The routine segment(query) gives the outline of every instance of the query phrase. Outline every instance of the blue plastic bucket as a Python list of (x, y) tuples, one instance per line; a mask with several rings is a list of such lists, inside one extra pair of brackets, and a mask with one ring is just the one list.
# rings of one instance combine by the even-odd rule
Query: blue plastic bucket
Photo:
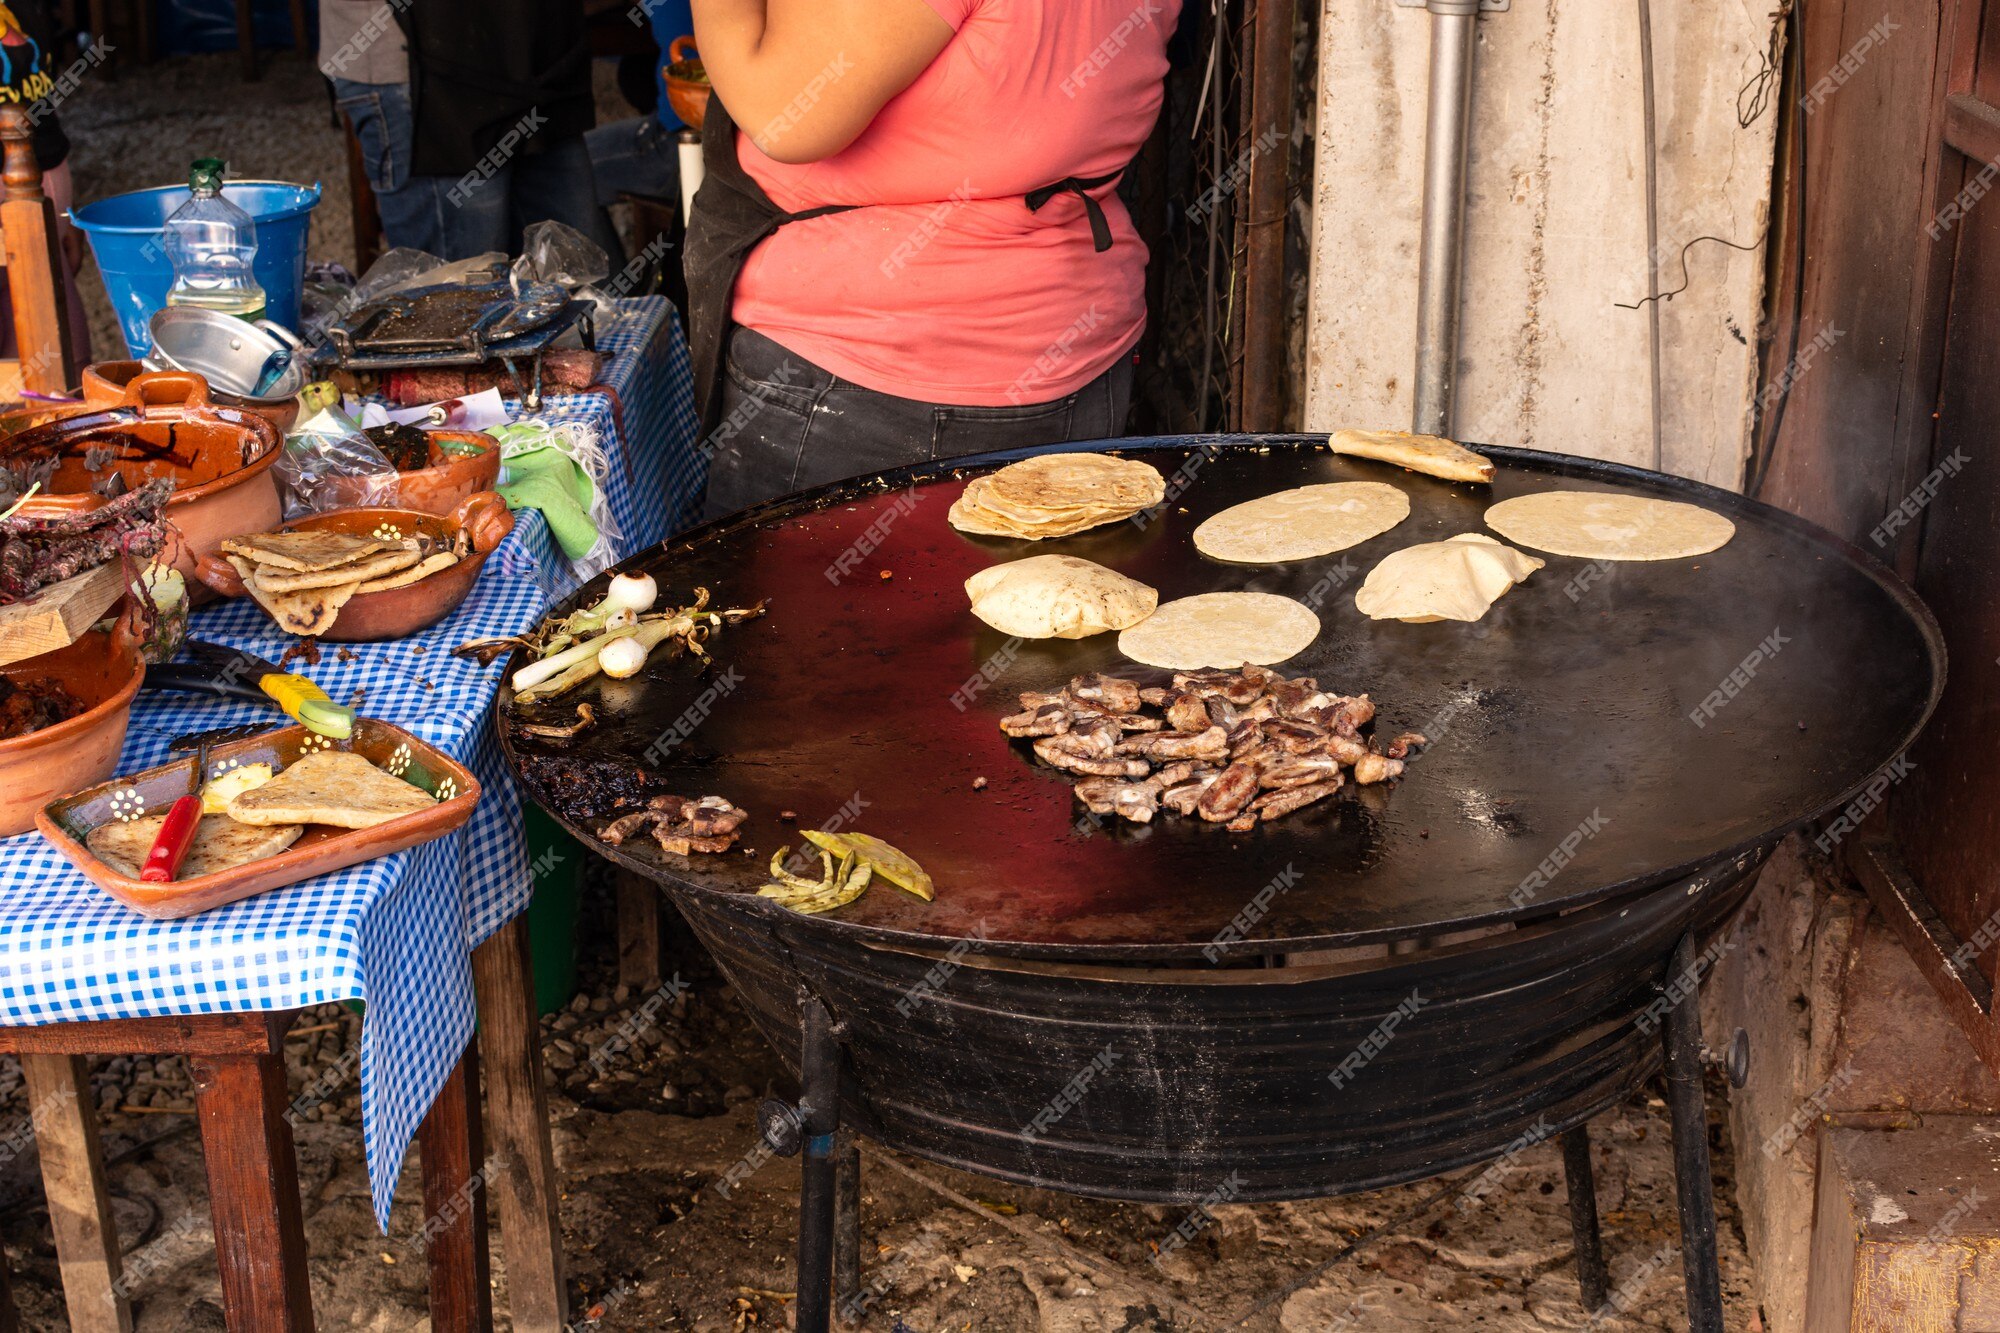
[[(166, 220), (190, 197), (186, 185), (157, 187), (113, 196), (69, 210), (71, 220), (88, 238), (131, 357), (143, 357), (151, 351), (148, 321), (163, 306), (173, 280), (173, 269), (161, 240)], [(321, 187), (270, 181), (229, 181), (222, 194), (245, 210), (255, 222), (258, 247), (252, 270), (267, 296), (268, 318), (291, 329), (298, 327), (310, 216), (321, 195)]]

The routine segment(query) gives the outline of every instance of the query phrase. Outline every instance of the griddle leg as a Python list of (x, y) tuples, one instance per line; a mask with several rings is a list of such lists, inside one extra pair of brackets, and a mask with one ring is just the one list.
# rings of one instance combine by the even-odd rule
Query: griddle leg
[(1703, 1088), (1703, 1068), (1694, 938), (1688, 934), (1677, 945), (1669, 971), (1669, 1003), (1663, 1029), (1668, 1100), (1671, 1119), (1689, 1326), (1691, 1333), (1724, 1333), (1717, 1249), (1717, 1230)]
[(860, 1293), (860, 1154), (851, 1130), (842, 1130), (838, 1135), (835, 1159), (834, 1247), (833, 1253), (834, 1289), (843, 1324), (859, 1324), (862, 1311), (857, 1303)]
[(831, 1015), (816, 997), (801, 991), (803, 1030), (801, 1118), (802, 1176), (796, 1310), (796, 1333), (829, 1333), (832, 1304), (833, 1263), (836, 1217), (835, 1143), (839, 1124), (838, 1111), (840, 1052)]
[(1583, 1307), (1586, 1313), (1596, 1313), (1608, 1300), (1608, 1276), (1603, 1250), (1591, 1160), (1588, 1126), (1585, 1122), (1562, 1134), (1562, 1139), (1570, 1219), (1574, 1239), (1575, 1259)]

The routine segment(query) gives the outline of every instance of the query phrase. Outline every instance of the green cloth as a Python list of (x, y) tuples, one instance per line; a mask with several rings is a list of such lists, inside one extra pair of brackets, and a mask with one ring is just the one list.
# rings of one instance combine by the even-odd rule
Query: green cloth
[[(502, 441), (506, 481), (496, 488), (512, 509), (534, 508), (542, 513), (565, 556), (574, 562), (587, 554), (598, 541), (599, 529), (590, 514), (596, 495), (595, 485), (582, 465), (552, 443), (531, 443), (537, 433), (547, 442), (556, 438), (541, 427), (527, 423), (494, 428), (489, 433)], [(520, 446), (521, 452), (512, 452), (510, 446)]]

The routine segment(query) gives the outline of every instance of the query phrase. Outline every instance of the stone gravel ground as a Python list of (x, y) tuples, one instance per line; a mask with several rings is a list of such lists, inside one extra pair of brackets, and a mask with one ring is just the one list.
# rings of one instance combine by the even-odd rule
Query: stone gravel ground
[[(1667, 1122), (1657, 1097), (1643, 1097), (1596, 1124), (1598, 1191), (1619, 1307), (1595, 1322), (1578, 1307), (1557, 1144), (1527, 1148), (1469, 1210), (1447, 1201), (1409, 1218), (1434, 1183), (1334, 1201), (1219, 1208), (1188, 1246), (1153, 1262), (1185, 1211), (1074, 1199), (914, 1163), (917, 1179), (875, 1162), (864, 1168), (863, 1255), (867, 1327), (894, 1333), (1131, 1333), (1159, 1329), (1223, 1329), (1255, 1307), (1247, 1333), (1429, 1330), (1670, 1330), (1684, 1327)], [(616, 988), (609, 897), (599, 881), (586, 905), (583, 997), (544, 1025), (576, 1330), (679, 1330), (724, 1333), (789, 1326), (797, 1163), (772, 1159), (727, 1193), (717, 1184), (755, 1149), (754, 1104), (775, 1090), (776, 1064), (724, 983), (680, 930), (675, 965), (688, 989), (669, 1005)], [(306, 62), (280, 54), (256, 85), (239, 81), (231, 55), (177, 60), (91, 80), (64, 106), (80, 200), (178, 178), (193, 155), (223, 154), (236, 174), (322, 181), (327, 194), (313, 221), (312, 255), (352, 263), (343, 154), (322, 87)], [(185, 1061), (100, 1060), (93, 1075), (138, 1333), (222, 1329), (212, 1238)], [(420, 1187), (413, 1163), (400, 1182), (390, 1235), (377, 1233), (370, 1213), (353, 1085), (341, 1081), (332, 1099), (307, 1111), (297, 1138), (319, 1327), (389, 1333), (427, 1329)], [(17, 1067), (0, 1057), (0, 1228), (28, 1329), (66, 1329), (34, 1156), (7, 1147), (27, 1118)], [(303, 1015), (286, 1046), (295, 1095), (356, 1048), (360, 1017), (343, 1006)], [(1761, 1329), (1719, 1125), (1720, 1092), (1712, 1093), (1729, 1329)], [(118, 341), (94, 273), (85, 276), (100, 357), (116, 353)], [(1321, 1276), (1301, 1281), (1357, 1237), (1408, 1216)], [(645, 1011), (658, 1015), (624, 1051), (613, 1040)], [(505, 1265), (496, 1264), (499, 1308), (505, 1307)], [(604, 90), (605, 114), (625, 114)]]

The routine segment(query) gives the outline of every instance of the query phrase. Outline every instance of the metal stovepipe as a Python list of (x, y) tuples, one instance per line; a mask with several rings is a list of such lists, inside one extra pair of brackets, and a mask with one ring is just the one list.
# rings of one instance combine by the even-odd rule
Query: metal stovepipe
[(1414, 431), (1445, 436), (1450, 430), (1458, 340), (1466, 177), (1470, 132), (1472, 84), (1479, 0), (1428, 0), (1432, 31), (1420, 274)]

